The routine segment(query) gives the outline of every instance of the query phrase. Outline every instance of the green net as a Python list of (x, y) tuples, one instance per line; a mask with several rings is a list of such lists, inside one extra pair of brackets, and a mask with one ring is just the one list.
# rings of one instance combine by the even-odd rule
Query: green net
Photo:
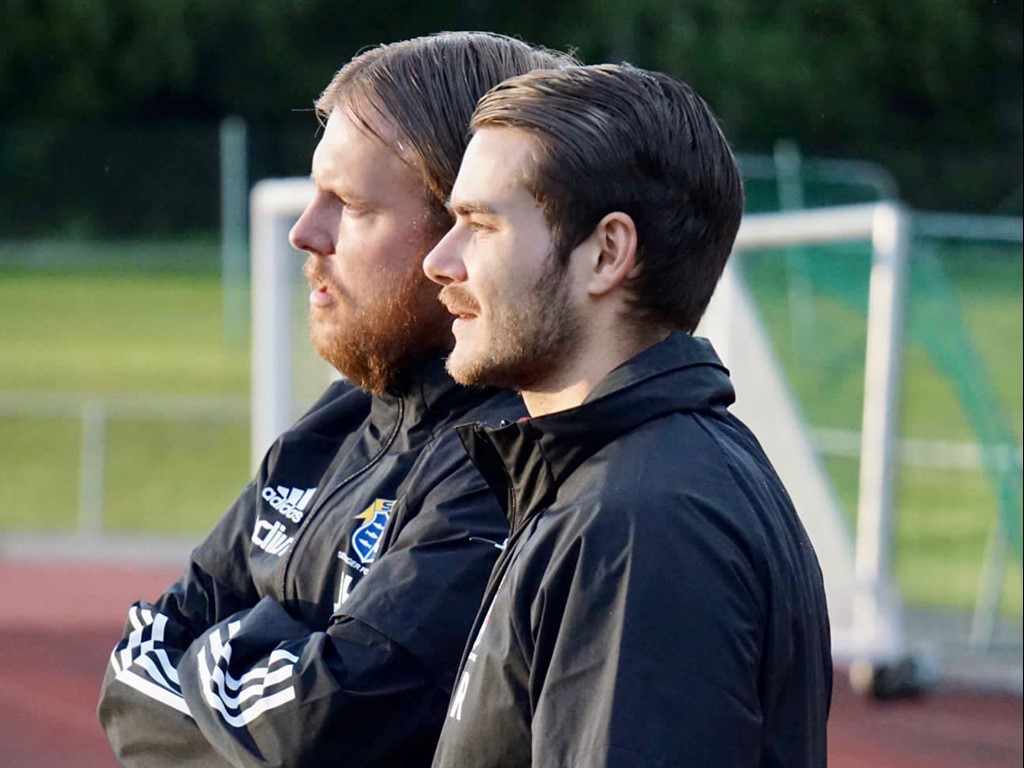
[[(913, 241), (906, 308), (895, 520), (894, 565), (904, 599), (911, 603), (958, 608), (972, 607), (977, 601), (995, 538), (1008, 546), (1015, 562), (1001, 574), (1002, 609), (1021, 615), (1021, 551), (1022, 273), (1020, 244), (917, 235)], [(814, 435), (841, 504), (853, 522), (856, 515), (868, 295), (871, 255), (868, 243), (856, 243), (744, 253), (742, 267), (783, 366)]]

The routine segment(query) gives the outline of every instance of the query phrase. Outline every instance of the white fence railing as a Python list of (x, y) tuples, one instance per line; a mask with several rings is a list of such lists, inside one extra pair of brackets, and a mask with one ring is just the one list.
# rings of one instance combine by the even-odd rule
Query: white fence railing
[(245, 397), (179, 396), (102, 396), (70, 393), (0, 392), (0, 417), (30, 417), (81, 420), (79, 456), (77, 523), (78, 532), (84, 534), (99, 534), (104, 528), (103, 512), (106, 493), (106, 459), (108, 451), (108, 422), (117, 419), (245, 423), (249, 421), (249, 404)]

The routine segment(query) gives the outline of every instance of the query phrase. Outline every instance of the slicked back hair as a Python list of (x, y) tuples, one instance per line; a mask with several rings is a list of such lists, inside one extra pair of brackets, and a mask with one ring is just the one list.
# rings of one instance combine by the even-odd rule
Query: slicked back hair
[[(492, 87), (511, 77), (538, 69), (554, 69), (579, 63), (572, 55), (536, 47), (510, 37), (486, 32), (445, 32), (374, 47), (357, 55), (334, 76), (314, 106), (324, 122), (335, 108), (344, 108), (366, 132), (391, 148), (420, 175), (437, 224), (447, 229), (452, 220), (445, 207), (469, 139), (469, 122), (478, 99)], [(397, 138), (382, 129), (382, 123), (395, 126)]]
[(479, 102), (472, 121), (473, 131), (489, 126), (518, 128), (532, 135), (539, 149), (535, 167), (528, 174), (527, 185), (544, 212), (558, 257), (566, 261), (572, 250), (586, 239), (605, 215), (617, 211), (628, 214), (637, 226), (639, 271), (627, 282), (630, 309), (639, 320), (692, 332), (702, 317), (733, 246), (743, 210), (742, 181), (732, 152), (709, 107), (688, 85), (669, 76), (624, 64), (568, 67), (558, 71), (527, 73), (495, 87)]

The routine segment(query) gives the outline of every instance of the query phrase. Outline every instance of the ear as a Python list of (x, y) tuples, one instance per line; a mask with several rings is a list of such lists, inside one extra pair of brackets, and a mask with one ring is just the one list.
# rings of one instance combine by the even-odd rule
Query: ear
[(587, 286), (588, 294), (595, 297), (609, 294), (622, 283), (636, 267), (637, 245), (637, 233), (635, 223), (630, 216), (622, 212), (613, 212), (604, 216), (595, 228), (590, 238), (592, 247)]

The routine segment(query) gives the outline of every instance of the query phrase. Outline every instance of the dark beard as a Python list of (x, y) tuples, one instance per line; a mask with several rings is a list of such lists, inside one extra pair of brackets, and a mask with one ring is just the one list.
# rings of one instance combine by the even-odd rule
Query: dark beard
[[(572, 360), (583, 332), (579, 318), (571, 306), (566, 278), (566, 264), (553, 253), (548, 256), (548, 266), (515, 310), (493, 319), (500, 328), (501, 336), (494, 339), (488, 355), (455, 374), (449, 365), (449, 373), (460, 383), (466, 385), (485, 385), (520, 391), (534, 391)], [(456, 284), (442, 289), (452, 305), (470, 308), (477, 303)]]
[(427, 359), (444, 355), (451, 347), (450, 316), (436, 300), (438, 287), (427, 280), (417, 263), (407, 277), (385, 301), (361, 312), (341, 329), (333, 326), (326, 332), (311, 323), (311, 340), (319, 355), (356, 385), (378, 396), (388, 391), (397, 391), (413, 371)]

